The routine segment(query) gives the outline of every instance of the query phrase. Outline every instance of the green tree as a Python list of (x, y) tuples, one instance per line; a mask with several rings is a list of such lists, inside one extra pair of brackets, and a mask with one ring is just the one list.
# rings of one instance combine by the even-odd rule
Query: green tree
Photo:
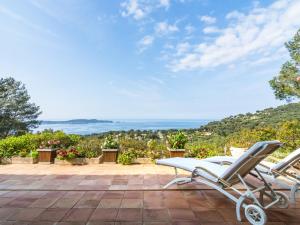
[(289, 52), (291, 59), (283, 64), (280, 71), (278, 76), (274, 77), (273, 79), (269, 81), (271, 87), (274, 91), (275, 96), (277, 99), (290, 101), (295, 98), (300, 98), (300, 75), (299, 71), (300, 61), (300, 28), (291, 41), (284, 44)]
[(275, 139), (276, 135), (276, 129), (275, 129), (271, 127), (264, 126), (266, 127), (259, 127), (252, 129), (245, 128), (238, 132), (232, 134), (228, 136), (227, 140), (227, 146), (241, 147), (245, 147), (246, 148), (250, 147), (255, 143), (259, 141), (264, 141), (271, 140)]
[(284, 143), (284, 148), (290, 151), (292, 151), (300, 147), (300, 121), (298, 120), (291, 120), (293, 121), (289, 121), (282, 123), (277, 132), (277, 137), (280, 141)]
[(21, 82), (17, 81), (13, 78), (9, 77), (10, 78), (0, 78), (0, 138), (6, 137), (10, 135), (16, 135), (23, 134), (28, 131), (32, 128), (36, 127), (39, 123), (37, 119), (41, 112), (38, 106), (30, 102), (30, 97), (25, 87)]

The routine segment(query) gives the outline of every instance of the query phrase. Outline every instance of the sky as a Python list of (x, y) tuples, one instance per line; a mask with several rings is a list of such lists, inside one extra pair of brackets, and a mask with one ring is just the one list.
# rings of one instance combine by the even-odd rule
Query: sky
[(290, 40), (300, 27), (300, 0), (266, 0), (262, 1), (220, 0), (119, 0), (105, 1), (83, 0), (0, 0), (0, 77), (11, 76), (25, 84), (33, 102), (40, 106), (42, 111), (41, 119), (72, 119), (76, 118), (119, 119), (216, 119), (235, 114), (250, 112), (280, 105), (286, 102), (276, 100), (270, 87), (268, 81), (278, 74), (281, 66), (289, 57), (283, 43)]

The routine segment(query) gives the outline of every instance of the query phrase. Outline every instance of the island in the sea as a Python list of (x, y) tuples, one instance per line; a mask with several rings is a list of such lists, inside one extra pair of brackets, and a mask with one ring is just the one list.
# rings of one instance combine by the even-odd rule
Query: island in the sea
[(44, 120), (40, 122), (43, 124), (82, 124), (99, 123), (112, 123), (114, 122), (110, 120), (106, 120), (90, 119), (73, 119), (71, 120), (60, 121), (56, 121)]

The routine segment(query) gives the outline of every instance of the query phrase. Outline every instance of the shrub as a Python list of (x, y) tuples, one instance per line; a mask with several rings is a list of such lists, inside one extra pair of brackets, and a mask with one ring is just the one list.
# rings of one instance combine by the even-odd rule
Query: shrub
[(37, 159), (39, 155), (40, 154), (36, 151), (32, 151), (31, 153), (31, 157), (35, 159)]
[(233, 146), (238, 147), (247, 148), (259, 141), (263, 141), (276, 139), (276, 131), (274, 128), (270, 127), (263, 127), (265, 128), (248, 129), (244, 129), (239, 132), (229, 135), (227, 143), (228, 146)]
[(47, 148), (56, 149), (61, 147), (61, 142), (58, 140), (49, 140), (47, 141), (42, 141), (39, 147), (39, 148), (44, 149), (42, 148)]
[(180, 131), (174, 134), (171, 134), (167, 136), (167, 142), (170, 148), (175, 149), (184, 149), (185, 145), (188, 141), (188, 139), (186, 134)]
[(27, 134), (20, 136), (13, 136), (0, 140), (0, 157), (5, 158), (11, 158), (12, 156), (21, 155), (24, 157), (30, 154), (30, 152), (35, 150), (40, 147), (68, 148), (70, 146), (77, 144), (81, 137), (77, 135), (68, 135), (61, 131), (57, 131), (53, 132), (53, 131), (46, 130), (46, 131), (40, 133), (34, 134)]
[(20, 151), (18, 155), (21, 157), (25, 157), (29, 154), (27, 152), (23, 150), (24, 151)]
[(204, 136), (194, 137), (194, 140), (190, 141), (186, 146), (186, 150), (185, 157), (190, 157), (205, 158), (218, 155), (223, 155), (224, 153), (224, 147), (226, 143), (226, 139), (223, 137), (217, 135), (214, 135), (210, 136)]
[(40, 143), (46, 145), (51, 145), (48, 147), (61, 148), (68, 148), (69, 146), (73, 146), (79, 143), (81, 137), (78, 135), (71, 134), (71, 135), (66, 134), (62, 131), (58, 131), (46, 130), (42, 132), (37, 134), (37, 136), (39, 140)]
[(98, 138), (85, 138), (80, 141), (76, 147), (80, 154), (87, 158), (95, 158), (100, 156), (102, 152), (101, 145), (102, 147), (102, 140)]
[(119, 148), (119, 144), (117, 140), (114, 138), (112, 138), (114, 137), (110, 135), (106, 137), (102, 146), (103, 149), (115, 149)]
[(68, 150), (59, 150), (56, 152), (57, 154), (56, 158), (60, 160), (64, 160), (67, 159), (68, 152), (66, 151)]
[(295, 150), (295, 149), (300, 147), (300, 121), (298, 120), (291, 120), (293, 121), (288, 121), (281, 124), (278, 129), (277, 134), (277, 139), (284, 143), (283, 149), (287, 150), (289, 152)]
[(200, 158), (205, 158), (214, 156), (218, 155), (223, 154), (222, 150), (220, 154), (220, 149), (217, 148), (216, 149), (214, 144), (207, 144), (203, 143), (192, 147), (189, 146), (187, 150), (186, 149), (185, 157)]
[(70, 160), (76, 158), (82, 157), (82, 155), (75, 149), (77, 148), (71, 147), (70, 149), (66, 150), (58, 150), (57, 152), (57, 156), (56, 158), (60, 160)]
[(147, 156), (153, 160), (166, 157), (168, 154), (168, 153), (167, 149), (165, 145), (161, 143), (156, 140), (149, 140), (147, 143), (148, 148), (147, 155)]
[(137, 157), (145, 157), (147, 153), (147, 144), (146, 142), (142, 140), (138, 140), (131, 138), (125, 138), (120, 141), (120, 148), (122, 152), (129, 151), (129, 150), (134, 151)]
[(20, 154), (26, 154), (30, 153), (30, 151), (37, 149), (38, 145), (38, 142), (35, 135), (31, 134), (28, 134), (17, 137), (13, 137), (15, 136), (10, 137), (0, 140), (0, 157), (3, 158), (10, 158), (13, 156), (19, 155), (20, 152), (25, 152)]
[(118, 157), (118, 163), (122, 164), (123, 165), (128, 165), (132, 164), (133, 160), (137, 158), (135, 153), (133, 149), (129, 149), (128, 151), (125, 151), (121, 153)]

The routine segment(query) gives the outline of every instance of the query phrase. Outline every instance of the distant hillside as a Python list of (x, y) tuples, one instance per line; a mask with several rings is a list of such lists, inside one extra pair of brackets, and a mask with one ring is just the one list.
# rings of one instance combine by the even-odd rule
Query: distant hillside
[(99, 123), (113, 123), (113, 121), (107, 120), (88, 119), (72, 119), (74, 120), (58, 121), (41, 121), (42, 124), (82, 124)]
[(259, 111), (255, 113), (240, 114), (235, 116), (231, 116), (226, 118), (219, 121), (215, 121), (211, 122), (204, 126), (200, 127), (200, 130), (203, 131), (214, 133), (221, 135), (227, 135), (234, 132), (237, 132), (244, 128), (252, 128), (265, 125), (272, 126), (285, 121), (290, 120), (296, 119), (300, 120), (300, 103), (291, 103), (289, 104), (283, 105), (276, 108), (270, 108)]

